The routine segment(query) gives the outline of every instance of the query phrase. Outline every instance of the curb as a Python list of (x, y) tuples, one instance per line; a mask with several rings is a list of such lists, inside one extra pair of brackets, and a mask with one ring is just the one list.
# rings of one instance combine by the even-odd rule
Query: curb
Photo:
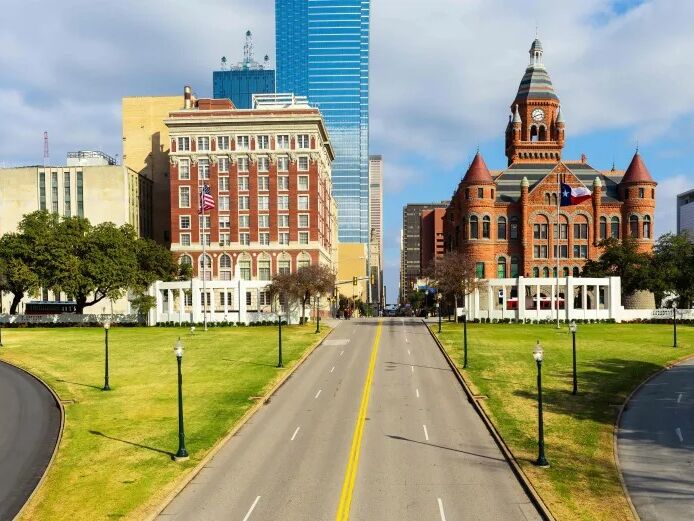
[(496, 443), (512, 470), (519, 483), (528, 496), (531, 501), (544, 521), (556, 521), (556, 519), (546, 505), (525, 474), (510, 450), (492, 422), (470, 389), (462, 374), (441, 343), (425, 321), (422, 321), (424, 325), (446, 360), (467, 396), (469, 402), (480, 417)]
[(30, 376), (44, 386), (51, 394), (60, 412), (60, 426), (58, 434), (51, 457), (42, 476), (22, 507), (12, 519), (12, 521), (18, 521), (25, 511), (31, 501), (44, 484), (45, 480), (58, 452), (64, 429), (65, 423), (65, 412), (64, 407), (57, 394), (44, 380), (25, 369), (15, 364), (2, 359), (0, 362), (17, 369)]
[(314, 343), (297, 361), (294, 366), (290, 369), (274, 384), (270, 390), (249, 409), (244, 414), (226, 435), (215, 444), (209, 451), (205, 457), (186, 475), (182, 479), (174, 488), (154, 509), (155, 510), (141, 519), (144, 521), (154, 521), (164, 510), (202, 470), (217, 454), (228, 441), (235, 436), (238, 432), (253, 416), (260, 408), (267, 404), (270, 399), (286, 382), (294, 373), (308, 358), (333, 332), (337, 328), (332, 328), (328, 334), (320, 340)]
[(649, 376), (630, 392), (620, 408), (616, 421), (613, 428), (613, 458), (617, 469), (620, 482), (623, 491), (633, 515), (636, 521), (642, 521), (634, 505), (628, 492), (619, 461), (618, 452), (618, 437), (622, 416), (632, 398), (640, 389), (654, 378), (669, 370), (674, 366), (685, 361), (692, 359), (694, 355), (687, 355), (668, 363), (662, 368)]

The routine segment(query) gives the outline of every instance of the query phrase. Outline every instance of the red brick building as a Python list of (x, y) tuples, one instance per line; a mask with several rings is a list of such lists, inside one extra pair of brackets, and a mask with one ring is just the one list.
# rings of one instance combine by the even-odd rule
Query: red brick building
[[(336, 258), (336, 205), (331, 193), (331, 165), (334, 155), (320, 110), (307, 105), (305, 99), (280, 95), (259, 96), (256, 108), (239, 110), (228, 100), (206, 99), (194, 100), (187, 86), (184, 98), (184, 109), (171, 113), (166, 121), (171, 140), (170, 150), (171, 248), (182, 262), (194, 263), (194, 275), (209, 280), (230, 280), (236, 276), (248, 280), (270, 280), (273, 274), (283, 271), (294, 271), (303, 265), (320, 263), (333, 266)], [(207, 212), (203, 238), (202, 217), (198, 213), (200, 192), (202, 185), (209, 185), (216, 207)], [(207, 263), (203, 271), (202, 240), (206, 241)]]
[(443, 255), (445, 251), (444, 244), (444, 220), (446, 209), (444, 208), (423, 209), (420, 218), (420, 264), (423, 271), (429, 268), (435, 261), (435, 259)]
[[(512, 105), (506, 132), (505, 150), (509, 166), (501, 172), (490, 172), (479, 151), (456, 190), (445, 215), (445, 241), (447, 250), (460, 250), (471, 256), (477, 265), (477, 273), (480, 278), (531, 277), (555, 277), (558, 263), (560, 276), (572, 275), (577, 276), (587, 259), (597, 259), (600, 254), (599, 242), (606, 237), (622, 238), (628, 235), (636, 238), (642, 251), (651, 251), (653, 240), (656, 184), (637, 151), (625, 172), (597, 170), (588, 164), (584, 156), (579, 160), (567, 160), (562, 157), (565, 135), (565, 124), (558, 99), (542, 61), (543, 50), (540, 41), (536, 39), (530, 48), (530, 63), (525, 72)], [(592, 191), (591, 198), (577, 205), (558, 207), (560, 181), (573, 187), (585, 187)]]

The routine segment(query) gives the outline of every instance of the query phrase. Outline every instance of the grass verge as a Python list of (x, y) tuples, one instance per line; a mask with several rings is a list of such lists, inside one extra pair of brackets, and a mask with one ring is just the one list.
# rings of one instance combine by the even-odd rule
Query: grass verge
[[(32, 521), (141, 519), (146, 508), (161, 501), (180, 479), (201, 460), (214, 444), (226, 434), (240, 417), (314, 344), (326, 335), (330, 328), (324, 327), (321, 335), (315, 335), (312, 325), (283, 327), (283, 354), (285, 369), (277, 369), (277, 329), (273, 327), (219, 328), (190, 335), (187, 329), (165, 328), (112, 328), (109, 334), (110, 392), (102, 391), (104, 372), (104, 331), (92, 328), (4, 330), (0, 357), (34, 373), (54, 389), (65, 405), (66, 423), (59, 450), (42, 488), (34, 497), (21, 518)], [(178, 447), (176, 361), (172, 346), (180, 335), (185, 345), (183, 361), (184, 411), (187, 449), (191, 456), (187, 462), (174, 463), (171, 457)]]
[[(678, 349), (672, 348), (672, 325), (648, 324), (587, 324), (578, 326), (577, 341), (578, 395), (572, 395), (572, 360), (571, 335), (566, 327), (560, 330), (552, 325), (490, 324), (468, 324), (468, 369), (462, 369), (462, 326), (444, 322), (442, 333), (437, 335), (448, 352), (458, 365), (474, 392), (487, 398), (480, 401), (531, 482), (558, 520), (632, 520), (633, 516), (621, 487), (613, 449), (613, 428), (620, 408), (629, 393), (650, 375), (677, 359), (694, 353), (694, 328), (678, 327)], [(534, 466), (537, 455), (537, 411), (536, 366), (531, 353), (538, 339), (546, 350), (543, 366), (543, 389), (546, 456), (551, 466), (547, 470)], [(431, 324), (432, 331), (437, 331), (437, 325)]]

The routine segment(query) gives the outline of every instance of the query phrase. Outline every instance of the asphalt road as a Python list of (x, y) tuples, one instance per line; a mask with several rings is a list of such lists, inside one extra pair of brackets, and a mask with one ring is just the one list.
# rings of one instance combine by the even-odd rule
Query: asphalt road
[(158, 520), (333, 521), (342, 510), (351, 520), (377, 521), (534, 520), (540, 518), (480, 420), (468, 403), (458, 383), (420, 320), (395, 318), (383, 319), (379, 337), (378, 321), (365, 319), (344, 321), (253, 419), (238, 432), (164, 511)]
[(622, 416), (618, 436), (618, 455), (623, 476), (631, 499), (642, 521), (666, 521), (690, 520), (694, 518), (694, 360), (690, 360), (663, 372), (651, 380), (635, 393)]
[(0, 362), (0, 521), (11, 520), (22, 507), (40, 480), (49, 462), (59, 435), (60, 423), (60, 411), (51, 393), (38, 381), (24, 372), (6, 364)]

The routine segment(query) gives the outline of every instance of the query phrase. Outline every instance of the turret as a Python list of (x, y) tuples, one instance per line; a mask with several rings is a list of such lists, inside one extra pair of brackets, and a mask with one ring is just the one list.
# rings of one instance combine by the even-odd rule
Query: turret
[(652, 249), (655, 207), (655, 188), (657, 184), (651, 176), (637, 149), (619, 185), (619, 197), (623, 201), (622, 212), (622, 228), (623, 236), (631, 236), (637, 239), (639, 243), (639, 250), (648, 252)]
[(561, 107), (559, 107), (557, 112), (557, 116), (555, 122), (557, 140), (560, 145), (563, 146), (565, 139), (565, 124), (561, 110)]
[(602, 184), (600, 178), (596, 176), (593, 182), (592, 193), (593, 223), (594, 227), (593, 231), (594, 245), (597, 245), (601, 239), (600, 232), (600, 222), (602, 194)]

